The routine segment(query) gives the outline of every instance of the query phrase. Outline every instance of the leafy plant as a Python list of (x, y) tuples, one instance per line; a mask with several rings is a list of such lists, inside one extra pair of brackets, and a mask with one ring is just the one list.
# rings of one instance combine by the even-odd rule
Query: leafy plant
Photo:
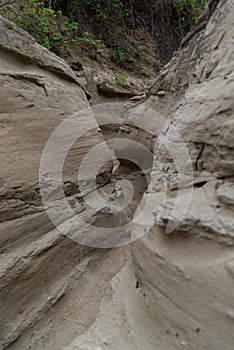
[(66, 26), (61, 29), (64, 31), (69, 31), (78, 30), (78, 23), (74, 21), (73, 22), (65, 21), (64, 23)]
[(96, 39), (97, 40), (92, 40), (91, 43), (92, 44), (96, 47), (96, 52), (101, 54), (104, 50), (105, 46), (105, 45), (102, 40)]
[(179, 0), (177, 7), (177, 10), (179, 14), (180, 20), (181, 22), (185, 22), (188, 17), (192, 22), (196, 22), (199, 18), (208, 2), (208, 0)]
[(114, 79), (115, 79), (116, 84), (120, 86), (126, 86), (130, 79), (130, 78), (127, 73), (121, 73), (117, 75), (116, 75)]
[(76, 41), (84, 42), (92, 45), (96, 48), (96, 52), (98, 53), (102, 53), (104, 50), (105, 46), (101, 39), (97, 39), (95, 40), (90, 38), (90, 36), (89, 32), (84, 32), (83, 35), (83, 37), (78, 37), (77, 36)]
[(115, 14), (115, 20), (117, 20), (124, 17), (127, 12), (127, 10), (122, 0), (101, 0), (97, 1), (91, 0), (80, 0), (80, 1), (86, 8), (88, 10), (92, 12), (92, 16), (90, 17), (90, 21), (92, 22), (97, 20), (106, 22), (105, 21), (109, 20), (111, 15)]
[(20, 4), (20, 12), (17, 7), (0, 8), (0, 14), (15, 22), (15, 23), (35, 37), (38, 43), (54, 51), (58, 51), (60, 43), (66, 43), (65, 36), (65, 32), (72, 32), (75, 28), (73, 23), (69, 23), (69, 27), (65, 28), (61, 28), (62, 18), (61, 11), (56, 11), (49, 7), (46, 7), (44, 1), (32, 0), (22, 0)]
[[(12, 7), (8, 7), (6, 8), (0, 7), (0, 14), (15, 22), (15, 23), (35, 37), (38, 43), (55, 52), (56, 53), (69, 54), (70, 50), (70, 43), (79, 41), (93, 45), (95, 48), (97, 53), (102, 53), (105, 47), (104, 43), (99, 39), (94, 40), (90, 38), (90, 34), (88, 32), (84, 32), (82, 37), (78, 35), (79, 26), (78, 22), (67, 18), (63, 16), (61, 10), (56, 11), (50, 7), (50, 2), (35, 0), (22, 0), (20, 6), (21, 11), (18, 11)], [(45, 7), (47, 2), (49, 7)]]
[(113, 51), (112, 58), (113, 62), (114, 62), (119, 65), (121, 65), (124, 61), (126, 57), (126, 52), (123, 50), (117, 49)]

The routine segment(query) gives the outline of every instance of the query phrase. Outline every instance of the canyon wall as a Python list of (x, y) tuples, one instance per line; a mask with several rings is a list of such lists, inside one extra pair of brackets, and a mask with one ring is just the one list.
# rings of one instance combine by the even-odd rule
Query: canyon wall
[[(67, 130), (58, 141), (58, 148), (53, 149), (51, 161), (58, 160), (67, 141), (81, 127), (85, 131), (67, 154), (64, 164), (62, 185), (67, 199), (75, 213), (80, 213), (87, 222), (96, 223), (100, 228), (113, 227), (129, 219), (140, 201), (139, 211), (149, 202), (149, 215), (138, 226), (153, 226), (146, 235), (132, 244), (133, 275), (128, 246), (118, 249), (97, 249), (85, 246), (56, 229), (48, 216), (40, 196), (39, 177), (42, 154), (51, 135), (60, 124), (80, 111), (89, 107), (88, 95), (67, 63), (36, 43), (32, 37), (10, 22), (0, 17), (0, 129), (1, 159), (0, 182), (0, 249), (1, 348), (100, 349), (116, 350), (123, 349), (143, 349), (232, 350), (234, 341), (233, 325), (234, 321), (234, 211), (234, 118), (234, 62), (233, 27), (234, 9), (232, 0), (211, 0), (207, 10), (191, 33), (184, 39), (180, 49), (162, 71), (147, 96), (138, 96), (125, 104), (96, 107), (97, 118), (89, 119), (92, 114), (86, 113), (73, 130)], [(103, 160), (101, 152), (96, 152), (88, 169), (97, 168), (97, 181), (100, 186), (123, 178), (135, 181), (136, 198), (132, 201), (132, 213), (108, 214), (109, 204), (92, 211), (82, 199), (77, 181), (77, 172), (84, 157), (93, 147), (116, 136), (140, 142), (153, 154), (153, 165), (147, 190), (142, 172), (127, 163), (117, 166), (117, 173), (112, 174), (112, 160), (100, 168)], [(53, 208), (63, 210), (61, 198), (56, 196), (60, 184), (49, 180), (43, 172)], [(88, 170), (81, 179), (86, 185), (93, 182)], [(86, 237), (90, 232), (82, 226), (75, 228)], [(121, 235), (128, 237), (130, 232), (120, 226)], [(131, 232), (133, 240), (139, 238), (134, 231), (136, 224)], [(107, 185), (105, 190), (113, 196), (112, 188)], [(129, 153), (134, 154), (142, 150), (136, 147)], [(48, 157), (48, 170), (52, 166)]]
[[(146, 296), (146, 301), (150, 311), (155, 317), (160, 319), (165, 331), (175, 337), (178, 349), (219, 349), (232, 350), (234, 341), (233, 324), (234, 300), (233, 296), (234, 284), (234, 157), (234, 73), (234, 47), (233, 42), (234, 28), (233, 23), (234, 9), (232, 0), (222, 0), (218, 3), (211, 0), (209, 10), (204, 18), (182, 43), (182, 47), (164, 69), (150, 91), (149, 98), (142, 104), (145, 109), (152, 108), (169, 121), (160, 129), (155, 125), (155, 134), (163, 134), (166, 144), (159, 137), (156, 141), (154, 151), (154, 161), (149, 190), (145, 197), (154, 197), (154, 207), (155, 225), (145, 237), (134, 244), (132, 249), (134, 268)], [(184, 152), (184, 145), (189, 152)]]
[[(66, 62), (36, 43), (33, 37), (19, 28), (13, 23), (0, 17), (0, 146), (1, 161), (0, 180), (0, 243), (1, 247), (0, 266), (1, 284), (0, 288), (1, 310), (0, 322), (1, 326), (1, 347), (7, 346), (20, 336), (25, 330), (37, 322), (67, 291), (70, 276), (74, 271), (83, 256), (88, 255), (93, 248), (83, 247), (66, 237), (54, 227), (47, 214), (41, 200), (39, 185), (39, 170), (42, 153), (50, 136), (59, 124), (68, 117), (89, 106), (86, 93), (80, 85), (75, 74)], [(83, 134), (72, 151), (67, 155), (63, 175), (64, 191), (69, 198), (78, 193), (77, 174), (80, 162), (89, 149), (103, 140), (98, 129), (98, 125), (94, 122), (94, 128)], [(107, 164), (100, 174), (100, 183), (107, 182), (113, 165)], [(73, 199), (78, 211), (83, 211), (85, 207), (78, 196)], [(59, 141), (59, 145), (63, 145), (69, 135), (65, 135)], [(47, 186), (52, 188), (56, 193), (56, 184), (47, 182)], [(54, 154), (55, 160), (59, 152), (59, 148)], [(86, 124), (90, 130), (89, 118)]]

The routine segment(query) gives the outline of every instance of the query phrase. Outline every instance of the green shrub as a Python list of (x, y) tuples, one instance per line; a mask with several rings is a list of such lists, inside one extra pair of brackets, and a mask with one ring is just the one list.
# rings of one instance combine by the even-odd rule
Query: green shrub
[(187, 18), (193, 22), (196, 22), (199, 18), (202, 13), (208, 2), (208, 0), (179, 0), (177, 5), (177, 9), (180, 19), (181, 22), (185, 22)]
[(56, 11), (49, 7), (45, 7), (44, 1), (30, 0), (22, 0), (20, 6), (20, 12), (17, 7), (0, 8), (0, 14), (15, 22), (15, 23), (35, 37), (38, 43), (46, 47), (58, 52), (60, 43), (66, 43), (66, 38), (65, 40), (66, 32), (71, 34), (77, 28), (78, 24), (73, 22), (67, 24), (67, 26), (62, 28), (61, 25), (63, 21), (61, 11)]
[(123, 50), (117, 49), (113, 51), (112, 58), (113, 62), (114, 62), (119, 65), (121, 65), (125, 60), (127, 55), (125, 51)]
[(32, 0), (22, 0), (20, 4), (20, 12), (17, 7), (8, 6), (4, 7), (0, 7), (0, 14), (13, 21), (22, 28), (33, 36), (34, 36), (37, 42), (42, 45), (58, 54), (69, 54), (71, 43), (78, 41), (85, 42), (94, 46), (97, 53), (102, 53), (105, 46), (103, 42), (98, 39), (94, 40), (90, 39), (88, 31), (81, 36), (78, 35), (79, 26), (77, 22), (62, 15), (61, 10), (55, 10), (50, 7), (45, 7), (46, 1)]
[(84, 32), (82, 37), (78, 37), (77, 36), (76, 41), (87, 43), (93, 45), (95, 48), (97, 53), (102, 53), (104, 50), (105, 46), (102, 40), (97, 39), (95, 40), (90, 38), (90, 36), (89, 32)]
[(96, 47), (96, 52), (101, 54), (104, 50), (105, 46), (102, 40), (98, 39), (94, 40), (92, 40), (91, 43), (92, 44)]
[(115, 20), (117, 21), (125, 16), (127, 12), (127, 10), (122, 0), (98, 0), (100, 1), (92, 0), (80, 0), (80, 4), (81, 2), (92, 15), (90, 18), (90, 22), (97, 21), (107, 21), (111, 18), (109, 17), (114, 14)]
[(121, 73), (117, 75), (116, 75), (114, 79), (115, 79), (116, 84), (120, 86), (126, 86), (130, 79), (130, 78), (127, 73)]

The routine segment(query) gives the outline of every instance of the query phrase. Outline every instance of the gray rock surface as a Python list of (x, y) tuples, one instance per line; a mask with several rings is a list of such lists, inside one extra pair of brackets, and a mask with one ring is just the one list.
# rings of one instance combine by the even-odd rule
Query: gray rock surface
[[(131, 214), (107, 216), (89, 208), (82, 201), (77, 183), (77, 169), (86, 153), (98, 143), (116, 136), (142, 143), (153, 155), (153, 166), (150, 185), (143, 197), (142, 206), (148, 198), (152, 199), (149, 218), (155, 221), (149, 233), (132, 245), (133, 275), (129, 246), (113, 250), (95, 249), (82, 246), (59, 232), (50, 221), (42, 205), (39, 193), (38, 178), (41, 155), (51, 133), (66, 118), (89, 106), (85, 92), (78, 77), (65, 62), (37, 44), (33, 38), (13, 24), (0, 17), (0, 129), (1, 159), (0, 182), (0, 271), (1, 327), (0, 348), (18, 349), (137, 350), (180, 350), (232, 350), (234, 341), (234, 262), (234, 162), (233, 124), (234, 68), (233, 22), (234, 11), (233, 0), (211, 0), (206, 15), (184, 42), (181, 48), (163, 70), (143, 101), (132, 101), (117, 108), (110, 106), (103, 112), (101, 104), (96, 111), (98, 124), (107, 123), (99, 128), (94, 118), (94, 128), (81, 138), (68, 155), (64, 168), (63, 185), (70, 205), (88, 221), (103, 227), (118, 225), (119, 219), (128, 220), (137, 207), (146, 188), (146, 183), (136, 167), (116, 164), (115, 181), (122, 178), (133, 180), (137, 189), (131, 205)], [(113, 165), (110, 161), (99, 171), (98, 182), (101, 187), (109, 181)], [(55, 207), (61, 203), (56, 197), (58, 183), (53, 183), (52, 203)], [(100, 188), (111, 197), (113, 183)], [(85, 236), (89, 233), (80, 225), (79, 230)], [(88, 172), (82, 180), (89, 182)], [(93, 124), (87, 118), (87, 129)], [(60, 152), (59, 147), (54, 154), (56, 158)], [(131, 153), (137, 153), (137, 146)]]
[[(32, 37), (12, 23), (0, 17), (0, 155), (1, 159), (0, 180), (0, 243), (1, 247), (0, 266), (1, 284), (0, 288), (1, 310), (0, 322), (1, 326), (0, 348), (7, 346), (17, 339), (28, 327), (32, 327), (69, 289), (69, 280), (83, 257), (90, 253), (93, 249), (84, 247), (62, 235), (51, 223), (42, 205), (39, 190), (39, 169), (42, 152), (51, 134), (62, 121), (68, 117), (89, 106), (84, 89), (80, 85), (76, 76), (67, 63), (36, 43)], [(67, 157), (65, 163), (63, 176), (64, 190), (67, 196), (74, 196), (73, 200), (77, 211), (83, 211), (85, 207), (78, 197), (77, 173), (81, 160), (90, 148), (104, 140), (98, 131), (98, 124), (94, 123), (95, 128), (82, 136)], [(103, 185), (108, 180), (113, 164), (108, 164), (100, 170), (99, 182)], [(92, 218), (92, 210), (86, 216)], [(87, 130), (90, 122), (87, 117)], [(61, 146), (65, 139), (60, 139)]]
[[(234, 291), (233, 267), (234, 251), (234, 209), (233, 205), (234, 157), (234, 66), (233, 23), (234, 11), (233, 0), (221, 0), (214, 12), (209, 14), (206, 24), (195, 32), (163, 70), (155, 84), (150, 91), (150, 95), (144, 106), (155, 110), (170, 122), (157, 130), (156, 134), (162, 135), (171, 152), (169, 153), (161, 139), (157, 139), (154, 150), (154, 162), (148, 196), (155, 196), (154, 207), (155, 225), (147, 236), (135, 243), (132, 248), (135, 270), (146, 294), (149, 308), (155, 315), (155, 319), (160, 319), (165, 331), (173, 335), (178, 340), (177, 349), (219, 349), (232, 350), (234, 341), (233, 327)], [(157, 95), (160, 90), (166, 91), (166, 95), (162, 98)], [(184, 144), (188, 152), (184, 152)], [(170, 227), (176, 228), (171, 232)]]
[(135, 91), (131, 91), (131, 89), (127, 89), (121, 86), (117, 86), (108, 82), (105, 81), (97, 84), (97, 88), (100, 93), (107, 97), (125, 97), (129, 98), (132, 97), (137, 94)]

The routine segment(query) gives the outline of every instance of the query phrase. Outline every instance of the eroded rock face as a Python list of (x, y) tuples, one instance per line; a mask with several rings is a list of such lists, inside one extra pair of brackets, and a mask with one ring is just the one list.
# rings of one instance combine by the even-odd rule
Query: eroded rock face
[[(155, 216), (156, 224), (145, 238), (135, 243), (132, 250), (136, 274), (141, 282), (147, 296), (149, 309), (161, 320), (165, 330), (176, 338), (178, 349), (219, 349), (232, 350), (234, 341), (233, 321), (234, 300), (233, 293), (234, 287), (233, 270), (234, 248), (234, 209), (233, 205), (234, 153), (234, 106), (233, 102), (234, 92), (234, 47), (233, 42), (234, 28), (233, 24), (234, 8), (232, 0), (221, 0), (214, 12), (209, 14), (205, 24), (190, 38), (164, 69), (156, 83), (151, 89), (151, 93), (145, 105), (157, 111), (170, 121), (170, 125), (157, 131), (162, 132), (171, 148), (176, 150), (181, 169), (176, 168), (172, 157), (161, 142), (156, 142), (154, 152), (154, 163), (149, 196), (155, 196)], [(182, 142), (186, 145), (188, 152), (187, 157), (182, 150)], [(168, 234), (168, 224), (177, 228)], [(157, 96), (160, 90), (167, 92), (164, 96)], [(167, 197), (165, 201), (160, 200), (167, 191)], [(183, 140), (175, 134), (176, 129)], [(178, 216), (184, 213), (178, 222)], [(189, 159), (192, 170), (188, 167)], [(177, 190), (178, 196), (174, 195)]]
[[(85, 93), (72, 70), (64, 61), (36, 43), (32, 37), (12, 23), (0, 17), (0, 144), (1, 152), (0, 189), (0, 237), (1, 253), (0, 266), (1, 284), (0, 288), (1, 310), (1, 348), (10, 344), (28, 327), (33, 325), (53, 305), (65, 294), (68, 287), (70, 275), (74, 272), (82, 257), (90, 252), (91, 248), (84, 247), (62, 235), (51, 223), (41, 203), (39, 187), (39, 169), (42, 152), (51, 134), (61, 122), (68, 117), (89, 106)], [(75, 196), (78, 192), (77, 179), (77, 172), (81, 160), (91, 147), (102, 141), (101, 136), (97, 129), (98, 125), (94, 123), (94, 128), (90, 130), (80, 138), (66, 158), (63, 176), (64, 190), (67, 196)], [(112, 164), (107, 164), (105, 168), (100, 169), (100, 184), (107, 182), (112, 168)], [(78, 211), (85, 209), (79, 198), (74, 197), (73, 200)], [(91, 211), (87, 216), (91, 221), (92, 215)], [(65, 139), (60, 139), (61, 146)], [(59, 149), (53, 156), (58, 156)]]
[[(151, 350), (159, 349), (216, 350), (233, 348), (234, 272), (233, 181), (234, 175), (233, 152), (233, 96), (234, 90), (233, 67), (233, 0), (221, 0), (216, 9), (217, 0), (212, 0), (210, 8), (215, 11), (205, 17), (202, 23), (162, 72), (144, 103), (133, 99), (124, 110), (110, 109), (108, 113), (100, 115), (104, 120), (114, 116), (118, 125), (108, 125), (99, 130), (97, 125), (79, 140), (67, 157), (64, 169), (64, 189), (74, 210), (81, 213), (90, 222), (97, 222), (102, 228), (107, 224), (114, 225), (119, 219), (114, 213), (111, 218), (88, 209), (79, 197), (77, 182), (77, 169), (84, 155), (102, 139), (101, 130), (107, 140), (115, 135), (139, 141), (152, 151), (155, 140), (162, 134), (175, 153), (170, 154), (159, 139), (155, 142), (153, 167), (150, 186), (144, 198), (153, 198), (155, 223), (149, 234), (132, 246), (133, 263), (137, 279), (133, 275), (130, 267), (121, 269), (129, 259), (129, 247), (112, 251), (94, 250), (80, 245), (57, 231), (49, 219), (42, 205), (39, 194), (38, 177), (41, 154), (50, 135), (65, 118), (88, 106), (86, 95), (76, 76), (66, 63), (35, 43), (33, 38), (8, 21), (0, 19), (0, 116), (1, 120), (0, 227), (1, 257), (0, 261), (1, 347), (40, 349), (44, 348), (57, 349), (70, 345), (68, 349), (103, 348), (110, 350), (145, 348)], [(100, 184), (107, 182), (113, 165), (108, 163), (100, 172)], [(149, 108), (155, 112), (155, 120), (145, 113)], [(147, 303), (148, 309), (144, 309), (143, 300)], [(178, 170), (173, 155), (179, 162)], [(166, 233), (174, 226), (177, 230)], [(175, 211), (175, 198), (179, 199)], [(184, 154), (184, 144), (188, 153)]]

